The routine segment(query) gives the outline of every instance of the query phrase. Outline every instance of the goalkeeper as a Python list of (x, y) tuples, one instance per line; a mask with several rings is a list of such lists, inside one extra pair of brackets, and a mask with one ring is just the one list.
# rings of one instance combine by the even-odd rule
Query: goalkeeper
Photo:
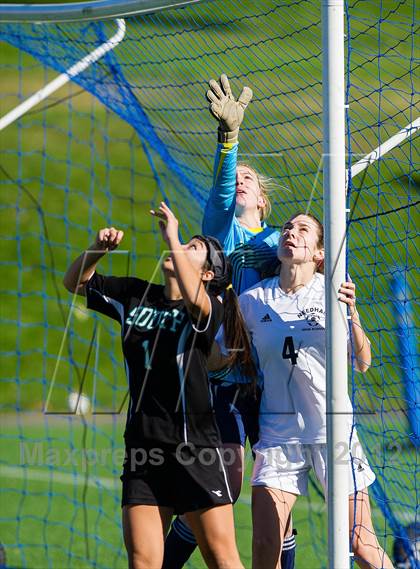
[[(218, 144), (215, 158), (213, 183), (205, 209), (202, 227), (204, 233), (218, 238), (232, 263), (233, 287), (238, 294), (261, 280), (263, 272), (273, 264), (277, 264), (277, 249), (279, 234), (277, 230), (266, 225), (265, 220), (271, 212), (271, 206), (268, 194), (271, 184), (270, 179), (259, 174), (249, 165), (237, 162), (239, 129), (243, 120), (245, 111), (252, 98), (252, 89), (244, 87), (238, 99), (234, 98), (227, 75), (221, 75), (219, 81), (211, 80), (207, 94), (211, 114), (218, 120)], [(211, 374), (211, 383), (215, 411), (227, 462), (230, 483), (234, 500), (239, 497), (242, 484), (244, 468), (244, 451), (247, 437), (251, 446), (258, 442), (258, 418), (260, 389), (236, 369)], [(196, 547), (194, 536), (183, 518), (176, 518), (166, 541), (163, 569), (176, 569), (182, 567)], [(281, 568), (286, 569), (294, 568), (295, 540), (289, 519), (281, 559)]]

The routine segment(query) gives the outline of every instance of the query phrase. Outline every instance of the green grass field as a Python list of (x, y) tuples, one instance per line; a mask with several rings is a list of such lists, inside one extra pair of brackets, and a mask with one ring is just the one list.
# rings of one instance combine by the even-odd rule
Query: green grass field
[[(120, 418), (114, 423), (108, 418), (96, 418), (96, 425), (88, 419), (85, 428), (81, 418), (32, 416), (3, 420), (0, 450), (2, 459), (0, 470), (2, 481), (2, 527), (1, 540), (6, 546), (9, 567), (39, 569), (46, 567), (69, 568), (101, 567), (123, 569), (126, 565), (120, 525), (120, 486), (119, 475), (123, 449), (121, 444), (124, 421)], [(298, 530), (297, 568), (319, 569), (326, 566), (326, 519), (325, 504), (312, 488), (309, 498), (300, 498), (294, 510), (294, 522)], [(247, 451), (247, 470), (243, 491), (235, 509), (238, 546), (246, 569), (250, 568), (251, 543), (250, 520), (250, 493), (249, 478), (252, 460)], [(380, 533), (384, 533), (384, 520), (374, 507), (375, 526)], [(198, 568), (204, 567), (200, 554), (196, 553), (188, 566)], [(390, 548), (392, 540), (388, 538), (386, 544)]]
[[(120, 525), (121, 420), (87, 418), (86, 429), (80, 417), (42, 417), (41, 411), (50, 393), (50, 412), (68, 412), (67, 396), (84, 381), (83, 389), (91, 398), (95, 385), (97, 411), (118, 410), (123, 401), (126, 387), (117, 325), (91, 315), (61, 287), (61, 279), (70, 261), (91, 242), (97, 229), (111, 223), (124, 229), (126, 254), (111, 256), (100, 264), (103, 272), (151, 277), (162, 246), (149, 211), (166, 193), (183, 223), (184, 237), (198, 232), (203, 209), (140, 129), (133, 129), (137, 108), (115, 108), (119, 83), (107, 68), (98, 67), (96, 81), (107, 85), (111, 110), (77, 85), (65, 88), (4, 132), (0, 141), (1, 184), (0, 221), (2, 239), (0, 319), (2, 361), (1, 422), (1, 543), (5, 544), (10, 568), (125, 567)], [(321, 99), (321, 33), (318, 2), (297, 2), (297, 7), (277, 6), (275, 2), (232, 2), (206, 2), (196, 13), (189, 9), (129, 22), (126, 42), (117, 53), (124, 77), (169, 152), (202, 198), (210, 185), (216, 130), (203, 101), (207, 80), (223, 71), (230, 75), (236, 92), (244, 82), (254, 88), (254, 100), (248, 110), (240, 148), (247, 160), (289, 189), (275, 192), (272, 224), (311, 202), (311, 211), (322, 212), (322, 175), (317, 177), (322, 150)], [(407, 424), (390, 283), (393, 271), (400, 265), (408, 267), (407, 281), (414, 291), (413, 267), (418, 257), (417, 220), (410, 209), (397, 209), (418, 198), (418, 181), (415, 177), (416, 146), (407, 142), (356, 180), (349, 206), (353, 218), (370, 218), (351, 224), (349, 235), (349, 272), (357, 283), (359, 308), (372, 341), (374, 360), (369, 374), (353, 378), (358, 407), (378, 414), (364, 423), (366, 444), (379, 473), (387, 472), (390, 506), (400, 518), (418, 502), (412, 479), (418, 462), (406, 442)], [(411, 28), (413, 1), (385, 0), (381, 3), (357, 3), (351, 8), (349, 108), (352, 153), (363, 155), (412, 120), (413, 39)], [(44, 68), (35, 59), (6, 43), (2, 44), (2, 115), (58, 74)], [(302, 499), (294, 511), (298, 537), (297, 569), (326, 567), (326, 516), (324, 503), (313, 490), (309, 499)], [(250, 565), (249, 459), (247, 478), (235, 511), (241, 555), (247, 569)], [(389, 552), (392, 543), (391, 530), (376, 508), (374, 523)], [(82, 453), (83, 448), (93, 450), (102, 460), (85, 466)], [(86, 46), (79, 47), (77, 29), (68, 27), (73, 49), (84, 55)], [(42, 462), (22, 467), (22, 443), (27, 457), (42, 455)], [(402, 443), (396, 462), (387, 448), (395, 441)], [(197, 553), (190, 567), (203, 567)], [(106, 32), (110, 36), (115, 27), (109, 23)], [(65, 463), (70, 451), (75, 463)]]

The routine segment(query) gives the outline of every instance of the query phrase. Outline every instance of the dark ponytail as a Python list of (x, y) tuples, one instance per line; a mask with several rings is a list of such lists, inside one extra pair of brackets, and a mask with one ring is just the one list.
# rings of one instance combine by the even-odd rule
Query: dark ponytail
[(207, 259), (203, 267), (204, 270), (210, 270), (214, 271), (214, 277), (206, 283), (207, 292), (214, 296), (223, 296), (224, 315), (223, 322), (225, 345), (228, 351), (227, 364), (230, 368), (237, 366), (241, 374), (253, 380), (253, 388), (256, 384), (257, 370), (252, 357), (251, 342), (240, 308), (237, 296), (231, 285), (232, 279), (232, 267), (222, 248), (220, 243), (216, 238), (209, 236), (196, 235), (195, 238), (204, 242), (208, 251)]
[(228, 363), (229, 367), (239, 366), (241, 374), (251, 379), (256, 380), (257, 374), (256, 366), (252, 357), (251, 342), (240, 308), (237, 295), (231, 286), (225, 290), (223, 302), (224, 308), (224, 316), (223, 321), (225, 341), (225, 347), (229, 350)]

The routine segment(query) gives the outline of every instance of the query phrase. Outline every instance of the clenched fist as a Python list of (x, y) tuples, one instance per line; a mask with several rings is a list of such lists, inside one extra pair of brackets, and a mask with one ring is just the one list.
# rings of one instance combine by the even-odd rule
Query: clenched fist
[(96, 236), (94, 246), (98, 250), (111, 251), (117, 248), (122, 240), (124, 235), (124, 232), (113, 227), (109, 228), (104, 228), (99, 230)]

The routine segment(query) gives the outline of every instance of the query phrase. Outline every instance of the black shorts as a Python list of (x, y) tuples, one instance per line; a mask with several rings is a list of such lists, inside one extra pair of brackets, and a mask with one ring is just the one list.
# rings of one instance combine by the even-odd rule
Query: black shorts
[(216, 420), (220, 433), (222, 443), (230, 443), (239, 444), (245, 447), (247, 437), (251, 447), (258, 442), (259, 427), (258, 420), (261, 391), (258, 387), (255, 395), (247, 384), (223, 383), (218, 385), (210, 383), (213, 397), (213, 405), (216, 415)]
[(222, 455), (219, 449), (198, 447), (182, 444), (175, 448), (164, 448), (160, 446), (135, 448), (131, 447), (126, 448), (126, 458), (121, 478), (122, 482), (122, 506), (131, 504), (160, 506), (173, 508), (175, 515), (221, 505), (233, 503), (226, 470), (223, 464)]

